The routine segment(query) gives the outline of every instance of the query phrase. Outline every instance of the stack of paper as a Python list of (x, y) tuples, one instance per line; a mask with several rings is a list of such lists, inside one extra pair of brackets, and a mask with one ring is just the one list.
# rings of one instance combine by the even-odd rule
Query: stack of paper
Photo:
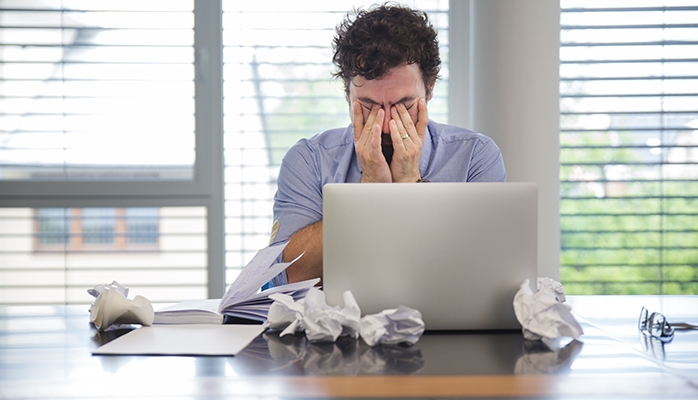
[(319, 278), (276, 287), (260, 292), (260, 288), (303, 255), (288, 263), (279, 263), (271, 265), (278, 257), (285, 247), (285, 243), (261, 249), (246, 266), (234, 282), (230, 286), (222, 299), (196, 300), (186, 301), (155, 311), (155, 324), (191, 324), (195, 323), (222, 324), (225, 315), (255, 321), (266, 321), (269, 308), (273, 301), (268, 296), (275, 293), (283, 293), (291, 296), (296, 300), (304, 298), (308, 290), (319, 282)]
[(270, 299), (269, 295), (276, 293), (282, 293), (291, 296), (296, 300), (304, 298), (309, 289), (318, 283), (321, 279), (314, 279), (276, 287), (260, 292), (247, 298), (228, 298), (224, 297), (220, 303), (219, 312), (226, 315), (240, 318), (261, 321), (266, 321), (269, 308), (274, 300)]
[(224, 315), (220, 314), (218, 310), (220, 299), (208, 299), (206, 300), (190, 300), (181, 302), (155, 311), (154, 324), (222, 324), (224, 319)]

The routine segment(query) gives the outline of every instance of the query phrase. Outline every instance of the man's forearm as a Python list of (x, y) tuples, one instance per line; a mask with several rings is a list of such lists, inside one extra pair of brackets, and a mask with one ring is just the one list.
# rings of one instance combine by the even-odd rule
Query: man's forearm
[(322, 237), (323, 233), (321, 220), (298, 231), (291, 236), (288, 244), (284, 251), (284, 262), (290, 262), (302, 253), (306, 252), (300, 259), (286, 269), (288, 282), (291, 283), (319, 277), (322, 278)]

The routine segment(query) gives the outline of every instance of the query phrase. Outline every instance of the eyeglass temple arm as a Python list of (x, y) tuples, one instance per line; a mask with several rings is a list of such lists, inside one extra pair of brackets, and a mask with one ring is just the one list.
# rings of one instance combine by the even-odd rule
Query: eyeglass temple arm
[(698, 325), (695, 325), (687, 323), (682, 322), (674, 323), (673, 322), (669, 324), (676, 330), (698, 330)]

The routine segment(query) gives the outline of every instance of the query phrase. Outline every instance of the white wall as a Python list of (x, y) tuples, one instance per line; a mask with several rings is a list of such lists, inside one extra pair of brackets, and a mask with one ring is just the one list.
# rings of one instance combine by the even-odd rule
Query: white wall
[(559, 279), (560, 224), (559, 219), (559, 2), (552, 0), (475, 0), (465, 1), (451, 0), (451, 60), (450, 71), (452, 84), (449, 92), (451, 96), (450, 122), (454, 124), (466, 126), (490, 136), (502, 149), (509, 181), (529, 181), (537, 183), (539, 188), (539, 275)]

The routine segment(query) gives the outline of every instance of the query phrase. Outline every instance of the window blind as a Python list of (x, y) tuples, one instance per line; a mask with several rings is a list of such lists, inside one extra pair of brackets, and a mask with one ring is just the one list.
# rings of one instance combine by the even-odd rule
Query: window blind
[[(367, 8), (374, 2), (338, 1), (318, 1), (290, 2), (269, 0), (255, 2), (223, 1), (225, 174), (227, 281), (229, 285), (258, 249), (268, 245), (272, 223), (272, 205), (280, 162), (287, 149), (301, 138), (311, 136), (331, 128), (347, 126), (350, 122), (349, 111), (341, 82), (333, 79), (332, 50), (331, 46), (335, 28), (346, 12), (359, 7)], [(432, 23), (439, 32), (439, 41), (442, 61), (441, 80), (437, 82), (433, 99), (429, 104), (430, 119), (447, 122), (448, 42), (448, 0), (418, 0), (401, 3), (427, 12)]]
[(194, 161), (194, 101), (193, 0), (126, 2), (112, 0), (95, 2), (72, 0), (2, 0), (0, 4), (0, 180), (77, 180), (96, 179), (179, 180), (192, 178)]
[(694, 1), (646, 1), (638, 2), (561, 0), (560, 96), (561, 114), (560, 128), (561, 230), (561, 278), (568, 292), (582, 294), (698, 294), (698, 4)]
[(88, 303), (92, 299), (85, 290), (98, 284), (116, 281), (154, 302), (174, 302), (189, 298), (198, 299), (207, 297), (206, 209), (202, 207), (87, 208), (0, 208), (0, 304), (55, 304)]

